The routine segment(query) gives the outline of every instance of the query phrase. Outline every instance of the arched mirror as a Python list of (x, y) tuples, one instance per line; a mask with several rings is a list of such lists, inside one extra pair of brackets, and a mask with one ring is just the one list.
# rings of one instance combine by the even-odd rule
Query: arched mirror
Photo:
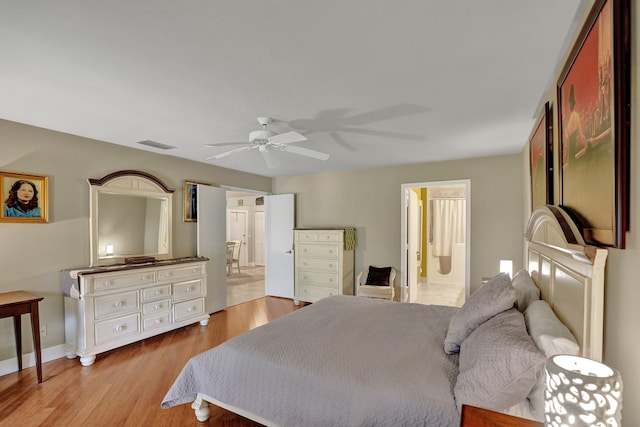
[(102, 266), (123, 263), (126, 258), (145, 257), (152, 257), (156, 259), (172, 259), (172, 201), (173, 191), (166, 187), (164, 183), (154, 176), (144, 172), (132, 170), (125, 170), (112, 173), (100, 179), (89, 179), (90, 189), (90, 210), (91, 266)]

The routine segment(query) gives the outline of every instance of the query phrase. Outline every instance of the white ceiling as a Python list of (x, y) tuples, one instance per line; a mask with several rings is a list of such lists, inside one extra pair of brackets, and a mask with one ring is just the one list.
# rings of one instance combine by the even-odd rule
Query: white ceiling
[[(0, 0), (0, 118), (267, 176), (280, 176), (465, 158), (520, 152), (532, 129), (542, 103), (584, 7), (584, 0), (404, 0), (282, 0), (260, 1), (236, 0)], [(278, 119), (269, 128), (275, 132), (298, 131), (309, 138), (298, 146), (328, 153), (332, 157), (324, 162), (279, 151), (282, 167), (268, 170), (256, 149), (215, 161), (204, 159), (235, 147), (203, 147), (208, 143), (248, 141), (248, 132), (259, 129), (258, 115)], [(176, 147), (167, 151), (136, 144), (145, 139)]]

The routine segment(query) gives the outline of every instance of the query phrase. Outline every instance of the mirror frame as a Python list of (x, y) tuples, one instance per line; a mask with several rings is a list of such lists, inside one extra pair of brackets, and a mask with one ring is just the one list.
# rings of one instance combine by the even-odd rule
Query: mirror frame
[(131, 257), (147, 255), (152, 256), (156, 259), (172, 259), (172, 216), (173, 206), (172, 199), (174, 190), (170, 189), (158, 178), (148, 173), (135, 170), (121, 170), (107, 175), (99, 179), (87, 179), (90, 186), (90, 266), (101, 266), (125, 263), (125, 257), (116, 255), (101, 258), (99, 254), (99, 210), (98, 197), (100, 193), (142, 196), (165, 199), (167, 203), (167, 243), (168, 250), (166, 254), (131, 254), (126, 257)]

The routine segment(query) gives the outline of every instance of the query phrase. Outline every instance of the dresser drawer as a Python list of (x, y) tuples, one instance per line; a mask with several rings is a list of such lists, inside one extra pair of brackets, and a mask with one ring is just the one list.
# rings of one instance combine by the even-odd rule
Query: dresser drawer
[(337, 273), (338, 271), (339, 264), (338, 260), (334, 260), (306, 258), (298, 259), (297, 269), (301, 271), (310, 271), (330, 273)]
[(170, 313), (165, 313), (165, 314), (148, 318), (143, 318), (143, 331), (154, 330), (152, 329), (161, 328), (170, 324), (171, 322)]
[(310, 285), (319, 286), (327, 288), (338, 289), (339, 278), (337, 274), (333, 274), (310, 272), (298, 271), (296, 278), (296, 283), (299, 285)]
[(331, 259), (338, 259), (339, 253), (339, 245), (312, 244), (300, 244), (297, 250), (299, 251), (298, 256), (302, 258), (309, 257), (315, 257)]
[(328, 242), (335, 243), (342, 242), (343, 240), (343, 234), (345, 234), (341, 231), (339, 232), (318, 232), (317, 234), (316, 241), (319, 242)]
[(161, 299), (170, 297), (170, 284), (165, 284), (167, 285), (163, 285), (150, 288), (142, 289), (142, 301), (153, 301)]
[(297, 288), (296, 300), (297, 299), (305, 301), (313, 302), (326, 297), (339, 294), (337, 290), (323, 287), (309, 286), (302, 285)]
[(157, 272), (158, 276), (158, 280), (164, 281), (169, 280), (173, 281), (199, 277), (203, 276), (203, 267), (200, 265), (196, 266), (193, 266), (160, 270)]
[(204, 302), (204, 298), (200, 298), (194, 300), (181, 302), (174, 305), (174, 321), (177, 322), (196, 316), (201, 315), (205, 313)]
[(122, 274), (112, 275), (96, 276), (89, 278), (89, 292), (99, 292), (128, 287), (141, 284), (154, 283), (156, 280), (155, 272), (142, 272)]
[(204, 289), (203, 282), (200, 278), (196, 280), (186, 281), (187, 282), (176, 283), (172, 285), (173, 289), (172, 296), (173, 294), (173, 301), (175, 302), (188, 300), (204, 296)]
[(122, 338), (131, 335), (137, 334), (139, 331), (139, 314), (134, 314), (100, 322), (95, 324), (95, 341), (97, 345), (108, 341)]
[(146, 303), (142, 305), (142, 310), (143, 316), (155, 315), (160, 313), (169, 311), (171, 307), (170, 299), (166, 299), (164, 300), (160, 300)]
[(138, 291), (130, 291), (117, 294), (107, 295), (94, 298), (94, 319), (98, 320), (119, 315), (138, 310), (139, 306), (138, 299)]

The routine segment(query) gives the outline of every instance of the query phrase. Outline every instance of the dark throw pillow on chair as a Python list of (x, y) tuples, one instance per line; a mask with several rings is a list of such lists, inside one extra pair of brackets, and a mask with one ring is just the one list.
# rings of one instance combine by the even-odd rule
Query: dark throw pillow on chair
[(389, 286), (389, 279), (392, 267), (377, 268), (370, 265), (368, 274), (365, 285), (376, 286)]

